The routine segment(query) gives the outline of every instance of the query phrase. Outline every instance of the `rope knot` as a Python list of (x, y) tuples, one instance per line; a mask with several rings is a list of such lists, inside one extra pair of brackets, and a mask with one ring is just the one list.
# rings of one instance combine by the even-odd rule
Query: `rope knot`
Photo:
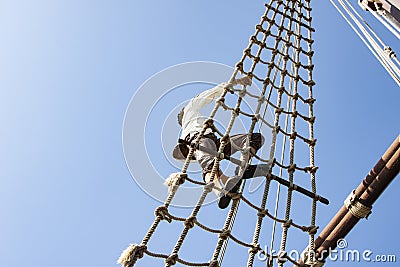
[(196, 220), (197, 221), (196, 217), (190, 216), (192, 217), (188, 217), (184, 222), (184, 226), (189, 228), (193, 228), (195, 224)]
[(211, 118), (207, 119), (206, 121), (204, 121), (203, 125), (207, 127), (208, 128), (213, 128), (214, 126), (214, 120)]
[(218, 261), (216, 260), (214, 260), (210, 262), (208, 266), (209, 267), (220, 267)]
[(224, 159), (225, 158), (225, 154), (222, 152), (217, 152), (215, 158), (216, 156), (216, 160), (217, 159), (220, 161)]
[(276, 108), (275, 111), (276, 114), (279, 115), (285, 110), (281, 107), (282, 108)]
[(265, 217), (268, 213), (268, 209), (264, 209), (266, 210), (262, 210), (258, 211), (257, 216), (261, 217)]
[(237, 70), (242, 71), (243, 71), (243, 62), (238, 62), (236, 65)]
[(306, 82), (306, 85), (310, 86), (314, 86), (316, 84), (315, 81), (311, 80), (310, 80)]
[[(190, 144), (190, 148), (194, 149), (192, 150), (197, 150), (199, 147), (199, 143), (197, 142), (193, 142), (191, 143)], [(201, 138), (203, 138), (202, 134), (200, 137)]]
[(230, 142), (230, 138), (229, 135), (225, 135), (220, 139), (220, 143), (224, 145), (226, 145)]
[(297, 185), (294, 184), (293, 181), (290, 181), (288, 189), (292, 191), (292, 190), (296, 190), (297, 189)]
[(225, 98), (223, 97), (221, 97), (217, 99), (216, 102), (218, 105), (223, 106), (224, 102), (225, 102)]
[(219, 235), (219, 236), (222, 240), (226, 240), (229, 236), (231, 231), (228, 229), (224, 229)]
[(264, 86), (266, 86), (270, 84), (271, 82), (270, 78), (266, 78), (263, 82)]
[(187, 177), (187, 174), (185, 173), (173, 173), (169, 175), (169, 177), (165, 180), (164, 185), (167, 186), (168, 186), (168, 190), (171, 194), (171, 192), (176, 192), (179, 186), (180, 185), (184, 183)]
[(295, 132), (291, 133), (289, 138), (293, 140), (296, 139), (297, 135), (297, 132), (293, 131)]
[(169, 213), (167, 207), (163, 206), (160, 206), (156, 208), (154, 212), (155, 216), (156, 217), (162, 220), (167, 220), (170, 224), (172, 220), (169, 216)]
[(268, 68), (273, 69), (274, 69), (275, 65), (274, 62), (270, 62), (268, 65)]
[(318, 169), (318, 167), (316, 166), (310, 166), (308, 169), (309, 173), (311, 174), (315, 174)]
[(242, 194), (240, 193), (229, 193), (230, 197), (231, 195), (232, 200), (237, 200), (241, 198)]
[(288, 219), (290, 220), (286, 220), (286, 221), (282, 223), (282, 228), (289, 228), (290, 227), (292, 223), (292, 219)]
[(306, 230), (310, 235), (314, 235), (316, 234), (318, 229), (319, 229), (319, 226), (314, 225), (312, 226), (307, 227), (307, 230)]
[[(251, 54), (251, 50), (249, 49), (245, 49), (243, 52), (245, 55), (250, 56)], [(250, 39), (251, 42), (256, 42), (257, 40), (255, 36), (252, 36)]]
[(312, 139), (310, 140), (305, 141), (311, 146), (315, 146), (317, 139)]
[(258, 98), (258, 102), (262, 103), (266, 101), (266, 97), (263, 95), (262, 95)]
[(293, 163), (294, 164), (290, 164), (290, 166), (288, 168), (288, 172), (291, 173), (295, 172), (297, 165)]
[(262, 249), (259, 243), (255, 243), (255, 245), (253, 242), (252, 246), (248, 251), (248, 253), (252, 253), (255, 254), (260, 251), (262, 250)]
[(273, 158), (271, 164), (271, 168), (275, 166), (277, 162), (278, 162), (276, 158)]
[[(250, 40), (254, 42), (257, 42), (258, 41), (255, 35), (254, 35), (250, 37)], [(247, 48), (246, 50), (248, 50)]]
[(138, 259), (143, 257), (144, 253), (147, 249), (147, 246), (143, 245), (134, 244), (130, 244), (121, 254), (117, 262), (118, 263), (122, 265), (123, 267), (127, 267), (133, 265), (136, 261)]
[(177, 261), (178, 257), (178, 254), (176, 253), (172, 253), (169, 257), (165, 259), (166, 264), (171, 265), (175, 265)]
[(210, 193), (214, 187), (215, 185), (215, 183), (213, 182), (211, 182), (205, 185), (204, 186), (204, 190), (206, 193)]
[[(242, 90), (240, 90), (240, 93), (239, 91), (238, 95), (240, 98), (244, 98), (246, 95), (247, 91), (244, 86)], [(238, 115), (240, 112), (240, 108), (238, 107), (234, 109), (236, 113), (237, 111)]]
[(255, 113), (252, 119), (252, 120), (256, 121), (256, 122), (260, 120), (261, 116), (258, 112), (256, 115)]
[(315, 104), (313, 103), (317, 100), (313, 98), (309, 98), (307, 99), (306, 99), (305, 103), (311, 104)]
[(287, 260), (287, 252), (285, 251), (279, 251), (278, 255), (277, 262), (282, 264), (286, 262)]

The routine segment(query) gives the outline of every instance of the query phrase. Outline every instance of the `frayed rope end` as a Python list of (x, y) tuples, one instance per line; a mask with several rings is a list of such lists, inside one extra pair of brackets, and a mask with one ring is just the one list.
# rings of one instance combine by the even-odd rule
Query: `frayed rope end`
[(177, 188), (180, 180), (181, 178), (181, 173), (177, 172), (179, 173), (174, 173), (170, 174), (166, 180), (165, 179), (164, 185), (168, 187), (168, 192), (171, 192), (176, 191)]
[(140, 247), (136, 244), (130, 244), (121, 254), (118, 260), (117, 259), (117, 263), (122, 265), (123, 267), (127, 267), (131, 261), (132, 260), (132, 256), (134, 256)]

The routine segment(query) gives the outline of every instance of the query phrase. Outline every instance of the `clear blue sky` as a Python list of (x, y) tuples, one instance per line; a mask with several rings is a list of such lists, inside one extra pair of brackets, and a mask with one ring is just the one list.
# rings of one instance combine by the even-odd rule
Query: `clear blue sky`
[[(160, 204), (143, 192), (133, 180), (125, 163), (122, 145), (122, 128), (125, 112), (131, 98), (142, 83), (154, 74), (176, 64), (191, 61), (212, 61), (232, 66), (237, 62), (264, 10), (260, 1), (139, 1), (43, 1), (14, 0), (0, 2), (0, 213), (0, 266), (17, 267), (68, 266), (113, 266), (121, 251), (130, 243), (140, 242), (154, 218), (153, 209)], [(328, 1), (313, 1), (315, 52), (315, 103), (318, 173), (318, 191), (332, 201), (329, 206), (318, 206), (318, 225), (324, 226), (338, 209), (349, 192), (357, 186), (399, 132), (398, 105), (400, 90), (334, 9)], [(377, 202), (368, 221), (362, 221), (347, 239), (351, 249), (369, 249), (378, 254), (396, 254), (399, 262), (400, 254), (398, 246), (399, 232), (395, 229), (400, 222), (398, 211), (398, 179)], [(400, 52), (398, 42), (378, 24), (372, 22), (396, 51)], [(185, 258), (193, 259), (202, 246), (196, 244)], [(240, 260), (231, 255), (225, 260), (228, 266)], [(376, 264), (370, 266), (396, 266), (396, 263)], [(239, 229), (248, 227), (245, 221), (239, 221)], [(160, 247), (163, 241), (155, 240), (153, 245)], [(209, 213), (217, 217), (218, 209), (213, 209)], [(353, 263), (348, 266), (360, 266)]]

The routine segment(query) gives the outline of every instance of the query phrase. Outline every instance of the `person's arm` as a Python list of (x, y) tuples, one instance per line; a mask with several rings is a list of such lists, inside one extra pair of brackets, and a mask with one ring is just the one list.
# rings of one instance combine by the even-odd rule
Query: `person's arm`
[[(182, 119), (182, 123), (183, 127), (190, 121), (195, 118), (201, 115), (200, 110), (206, 105), (210, 103), (217, 97), (222, 94), (227, 83), (222, 83), (212, 88), (207, 90), (201, 93), (195, 97), (191, 99), (184, 109), (184, 114)], [(241, 84), (244, 86), (251, 85), (251, 79), (247, 76), (242, 78), (234, 80), (232, 86), (237, 84)]]
[(226, 84), (222, 83), (213, 88), (212, 88), (201, 93), (195, 97), (191, 99), (187, 105), (185, 106), (182, 121), (182, 127), (185, 127), (189, 124), (187, 123), (198, 117), (201, 116), (200, 109), (204, 107), (206, 105), (210, 103), (217, 97), (223, 93)]
[(222, 94), (226, 85), (226, 83), (222, 83), (212, 88), (207, 90), (201, 93), (195, 97), (191, 99), (187, 107), (190, 106), (190, 109), (194, 111), (198, 111), (206, 105), (210, 103), (217, 97)]

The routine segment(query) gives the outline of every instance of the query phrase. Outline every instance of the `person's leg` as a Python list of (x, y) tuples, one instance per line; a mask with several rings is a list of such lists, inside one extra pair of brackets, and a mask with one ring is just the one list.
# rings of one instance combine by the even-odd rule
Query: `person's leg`
[[(263, 136), (259, 133), (252, 133), (249, 140), (249, 134), (241, 134), (235, 135), (230, 137), (230, 143), (223, 152), (230, 156), (246, 146), (246, 142), (249, 142), (250, 148), (250, 153), (256, 154), (263, 144), (264, 140)], [(237, 170), (234, 177), (233, 176), (223, 182), (225, 190), (227, 190), (232, 193), (237, 193), (240, 187), (242, 178), (250, 178), (244, 175), (241, 177), (237, 176)], [(219, 199), (218, 205), (222, 210), (228, 207), (232, 198), (231, 196), (220, 193), (220, 198)], [(256, 172), (251, 169), (251, 172), (245, 172), (245, 174), (255, 174)], [(265, 174), (265, 171), (261, 173)]]
[[(247, 179), (256, 177), (267, 176), (269, 172), (270, 166), (270, 164), (262, 163), (264, 164), (249, 165), (245, 171), (243, 173), (241, 177), (243, 179)], [(239, 168), (240, 167), (237, 167), (236, 172), (238, 172)]]
[[(209, 183), (211, 178), (211, 173), (214, 163), (217, 150), (216, 138), (214, 139), (205, 137), (200, 140), (199, 145), (207, 150), (207, 152), (200, 149), (196, 150), (195, 156), (199, 163), (203, 171), (203, 180), (207, 183)], [(214, 181), (216, 186), (221, 187), (222, 189), (228, 178), (228, 177), (223, 174), (221, 170), (219, 170), (215, 176)], [(219, 191), (214, 189), (214, 192), (218, 195)]]
[[(215, 176), (213, 180), (214, 183), (216, 187), (223, 189), (226, 183), (226, 181), (230, 178), (228, 177), (221, 172), (223, 171), (219, 171)], [(209, 172), (204, 175), (204, 179), (206, 183), (209, 183), (211, 179), (211, 172)], [(220, 196), (220, 191), (216, 189), (213, 189), (213, 192), (218, 196)]]
[(200, 165), (203, 171), (203, 179), (205, 179), (205, 174), (210, 173), (211, 173), (213, 166), (214, 162), (214, 158), (216, 154), (217, 150), (217, 147), (215, 141), (209, 138), (205, 137), (204, 137), (199, 141), (199, 146), (202, 147), (208, 151), (204, 151), (201, 149), (197, 149), (194, 154), (196, 159)]
[[(235, 175), (231, 177), (226, 177), (226, 181), (224, 183), (224, 189), (230, 193), (237, 193), (240, 187), (241, 183), (241, 177)], [(228, 207), (232, 198), (231, 195), (220, 192), (219, 195), (219, 199), (218, 204), (219, 208), (224, 209)]]
[[(262, 176), (266, 176), (268, 173), (270, 166), (270, 164), (258, 164), (256, 165), (249, 165), (247, 169), (243, 172), (242, 178), (245, 179)], [(261, 133), (251, 133), (249, 142), (250, 148), (250, 153), (254, 155), (262, 146), (264, 142), (264, 138)], [(245, 146), (248, 139), (248, 135), (246, 134), (240, 134), (242, 135), (238, 135), (234, 138), (233, 138), (232, 142), (235, 142), (235, 145), (238, 146), (244, 147)], [(237, 173), (238, 171), (238, 167), (236, 171)]]
[[(231, 151), (225, 151), (225, 153), (231, 153), (228, 155), (231, 155), (235, 153), (239, 150), (244, 148), (248, 139), (249, 134), (238, 134), (230, 137), (230, 143), (232, 143), (228, 146), (230, 150)], [(253, 154), (257, 153), (257, 152), (262, 146), (264, 142), (264, 138), (261, 133), (251, 133), (249, 142), (250, 148), (250, 152)]]

